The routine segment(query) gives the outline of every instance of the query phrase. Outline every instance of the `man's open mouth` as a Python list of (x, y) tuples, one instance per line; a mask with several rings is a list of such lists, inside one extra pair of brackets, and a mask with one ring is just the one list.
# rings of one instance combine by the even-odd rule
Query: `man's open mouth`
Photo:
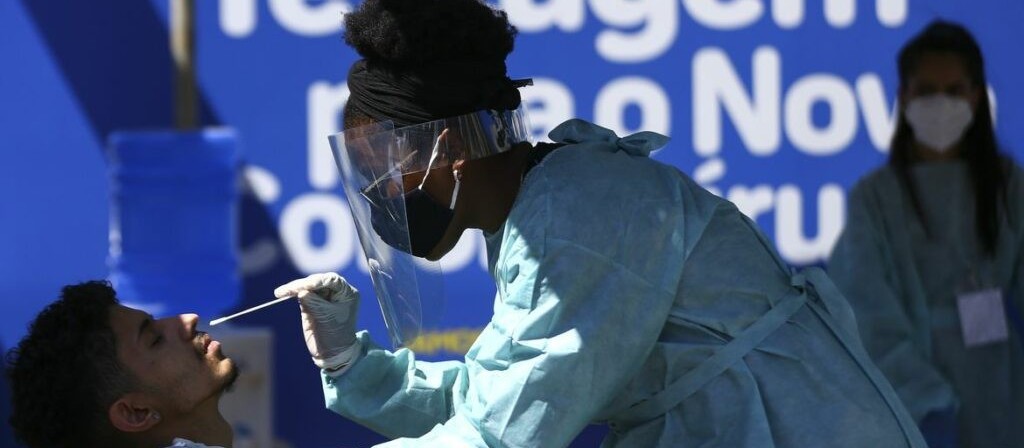
[(208, 351), (211, 344), (213, 340), (208, 333), (202, 332), (197, 332), (195, 339), (196, 349), (197, 353), (201, 355), (205, 355)]

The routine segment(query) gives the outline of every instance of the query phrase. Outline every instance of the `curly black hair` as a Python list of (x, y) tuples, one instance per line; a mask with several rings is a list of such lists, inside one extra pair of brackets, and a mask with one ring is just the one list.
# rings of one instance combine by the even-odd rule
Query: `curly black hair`
[(46, 307), (30, 326), (28, 334), (6, 356), (6, 372), (11, 384), (13, 408), (10, 423), (18, 440), (33, 448), (54, 448), (92, 446), (111, 446), (115, 432), (107, 416), (107, 410), (112, 403), (135, 384), (132, 375), (118, 362), (115, 336), (110, 324), (110, 310), (119, 303), (110, 284), (102, 280), (63, 287), (60, 299)]
[(489, 59), (503, 60), (512, 51), (517, 30), (509, 23), (506, 12), (491, 7), (479, 0), (366, 0), (354, 11), (345, 15), (345, 41), (368, 61), (397, 70), (401, 70), (438, 62)]
[[(429, 67), (443, 67), (446, 62), (503, 61), (513, 49), (517, 31), (510, 23), (505, 12), (494, 8), (479, 0), (366, 0), (354, 11), (345, 15), (345, 41), (359, 53), (369, 65), (395, 73), (406, 73)], [(375, 121), (365, 111), (357, 108), (351, 100), (345, 105), (343, 123), (345, 130)]]

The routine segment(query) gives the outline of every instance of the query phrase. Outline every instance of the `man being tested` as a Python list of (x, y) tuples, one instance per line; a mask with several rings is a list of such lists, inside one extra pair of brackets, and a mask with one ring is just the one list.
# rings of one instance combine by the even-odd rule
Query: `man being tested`
[(13, 408), (10, 422), (18, 439), (31, 448), (124, 447), (139, 448), (231, 446), (233, 430), (218, 411), (218, 400), (238, 376), (235, 364), (221, 352), (220, 344), (205, 333), (196, 330), (198, 315), (188, 314), (156, 319), (144, 312), (120, 305), (112, 288), (107, 283), (95, 281), (65, 287), (60, 298), (42, 311), (31, 325), (27, 336), (7, 354), (7, 370), (13, 394)]

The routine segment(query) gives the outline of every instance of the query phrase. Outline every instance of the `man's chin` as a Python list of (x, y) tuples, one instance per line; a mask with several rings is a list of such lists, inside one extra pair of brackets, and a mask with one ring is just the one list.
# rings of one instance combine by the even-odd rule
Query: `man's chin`
[(230, 392), (239, 376), (239, 371), (236, 364), (230, 358), (226, 358), (223, 362), (228, 363), (228, 369), (223, 376), (223, 380), (221, 383), (221, 392)]

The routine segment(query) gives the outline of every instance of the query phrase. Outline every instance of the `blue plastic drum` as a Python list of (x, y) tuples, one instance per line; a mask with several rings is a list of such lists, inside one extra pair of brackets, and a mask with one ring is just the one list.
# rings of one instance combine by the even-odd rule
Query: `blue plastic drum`
[(114, 133), (109, 140), (108, 162), (111, 184), (109, 247), (110, 279), (123, 303), (159, 316), (191, 312), (210, 319), (235, 306), (240, 296), (237, 213), (239, 194), (238, 176), (239, 158), (236, 135), (230, 128), (214, 128), (193, 132), (159, 131)]

